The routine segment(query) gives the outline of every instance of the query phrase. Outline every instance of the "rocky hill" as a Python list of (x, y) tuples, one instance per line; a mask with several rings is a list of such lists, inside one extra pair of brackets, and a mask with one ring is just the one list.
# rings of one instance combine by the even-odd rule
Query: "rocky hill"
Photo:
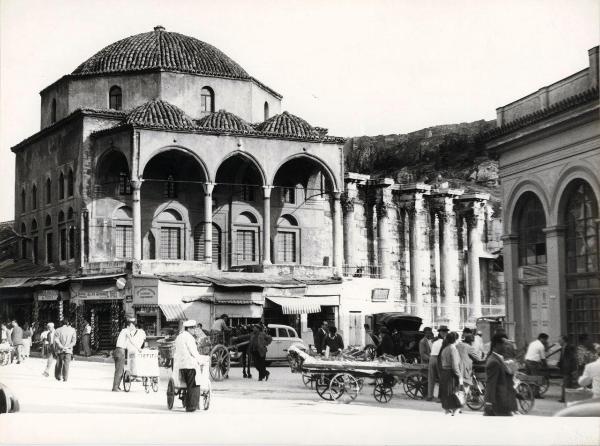
[(399, 183), (421, 182), (432, 183), (448, 181), (452, 187), (463, 188), (467, 190), (490, 193), (495, 201), (499, 201), (498, 163), (489, 157), (480, 138), (481, 134), (496, 126), (494, 121), (481, 120), (476, 122), (434, 126), (406, 134), (353, 137), (348, 140), (344, 148), (346, 171), (369, 174), (375, 177), (387, 176)]

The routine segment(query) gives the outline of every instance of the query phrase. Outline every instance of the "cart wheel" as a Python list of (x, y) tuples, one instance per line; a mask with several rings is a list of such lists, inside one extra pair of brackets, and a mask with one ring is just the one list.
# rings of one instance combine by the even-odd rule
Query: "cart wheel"
[(387, 386), (383, 383), (379, 382), (374, 386), (373, 395), (376, 401), (383, 403), (387, 403), (391, 400), (393, 395), (393, 391), (392, 387)]
[(538, 386), (540, 395), (544, 395), (547, 391), (549, 389), (549, 385), (550, 385), (548, 376), (541, 376), (541, 381), (542, 381), (541, 385)]
[(371, 344), (370, 344), (365, 347), (364, 351), (366, 354), (367, 360), (369, 360), (371, 361), (375, 359), (376, 355), (376, 346)]
[(308, 387), (313, 388), (313, 384), (315, 380), (312, 374), (304, 372), (302, 372), (302, 379), (305, 386)]
[(123, 380), (123, 387), (125, 391), (125, 392), (129, 392), (131, 388), (131, 376), (129, 371), (125, 371), (123, 375), (122, 382)]
[(480, 384), (476, 383), (477, 384), (469, 386), (469, 390), (466, 396), (466, 403), (469, 408), (476, 411), (482, 409), (485, 403), (484, 391)]
[(144, 389), (146, 393), (149, 393), (151, 385), (151, 384), (148, 377), (143, 377), (142, 379), (142, 383), (144, 387)]
[(412, 374), (409, 374), (404, 381), (403, 387), (405, 392), (410, 398), (415, 399), (422, 399), (425, 397), (427, 389), (427, 378), (420, 373), (416, 373)]
[(221, 345), (217, 345), (211, 349), (210, 356), (211, 360), (210, 371), (211, 378), (216, 381), (221, 381), (227, 377), (230, 369), (230, 356), (229, 352), (225, 346)]
[(332, 401), (333, 398), (329, 390), (329, 386), (331, 379), (331, 375), (318, 374), (315, 380), (315, 387), (316, 391), (321, 398), (328, 401)]
[(158, 390), (158, 377), (153, 377), (152, 380), (152, 385), (151, 383), (152, 389), (155, 392), (159, 391)]
[(168, 383), (167, 390), (167, 406), (170, 411), (173, 407), (175, 394), (174, 382), (173, 378), (170, 378)]
[(535, 397), (534, 392), (531, 386), (528, 383), (522, 382), (517, 385), (516, 392), (517, 401), (519, 409), (519, 413), (523, 414), (527, 414), (533, 407), (535, 402)]
[(355, 400), (359, 392), (359, 385), (355, 377), (348, 373), (340, 373), (335, 375), (330, 382), (329, 391), (333, 399), (336, 400), (343, 397), (342, 401), (347, 404)]

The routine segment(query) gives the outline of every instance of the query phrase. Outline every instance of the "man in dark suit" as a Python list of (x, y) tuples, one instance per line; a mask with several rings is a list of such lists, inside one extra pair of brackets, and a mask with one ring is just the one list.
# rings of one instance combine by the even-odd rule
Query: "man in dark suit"
[(322, 354), (324, 348), (323, 344), (328, 331), (328, 325), (327, 321), (322, 321), (321, 325), (314, 334), (314, 343), (318, 354)]
[(573, 388), (578, 366), (577, 359), (577, 354), (575, 346), (569, 343), (567, 336), (564, 335), (559, 338), (559, 343), (561, 346), (561, 355), (558, 364), (563, 380), (562, 385), (561, 398), (558, 402), (565, 402), (565, 388)]
[(419, 342), (419, 351), (421, 363), (425, 364), (429, 363), (430, 354), (433, 337), (433, 330), (429, 327), (425, 327), (423, 330), (424, 336)]
[(505, 364), (506, 344), (507, 339), (506, 334), (500, 333), (493, 336), (491, 342), (491, 352), (486, 363), (486, 378), (485, 400), (484, 415), (491, 416), (511, 416), (516, 409), (516, 396), (513, 383), (513, 377), (511, 372)]

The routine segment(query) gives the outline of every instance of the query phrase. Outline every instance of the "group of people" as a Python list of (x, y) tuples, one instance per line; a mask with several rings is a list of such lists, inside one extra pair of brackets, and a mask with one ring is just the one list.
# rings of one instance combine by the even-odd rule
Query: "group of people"
[(318, 354), (327, 357), (340, 355), (344, 348), (344, 344), (342, 336), (337, 332), (337, 328), (332, 325), (330, 326), (327, 321), (322, 321), (321, 325), (313, 333), (314, 345)]
[(54, 376), (56, 380), (66, 382), (69, 376), (69, 370), (73, 355), (73, 350), (77, 341), (77, 336), (76, 331), (68, 319), (64, 319), (60, 328), (56, 329), (54, 323), (50, 322), (46, 324), (46, 329), (41, 333), (40, 338), (42, 342), (42, 355), (46, 360), (46, 367), (42, 373), (45, 377), (49, 377), (52, 370), (54, 367)]
[(16, 320), (13, 320), (8, 323), (2, 323), (0, 326), (0, 344), (11, 348), (11, 354), (10, 363), (15, 362), (19, 364), (29, 357), (32, 343), (32, 339), (35, 328), (33, 325), (31, 328), (27, 322), (21, 327)]

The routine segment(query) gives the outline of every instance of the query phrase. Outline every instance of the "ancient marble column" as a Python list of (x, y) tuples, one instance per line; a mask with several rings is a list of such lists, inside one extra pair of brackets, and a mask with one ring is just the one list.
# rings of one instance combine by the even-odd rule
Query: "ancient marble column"
[(212, 194), (215, 184), (213, 183), (203, 183), (204, 195), (204, 239), (205, 257), (204, 261), (208, 264), (212, 264), (212, 225), (213, 221), (212, 208)]
[[(341, 204), (344, 214), (343, 220), (344, 234), (344, 263), (348, 268), (352, 268), (356, 267), (354, 257), (354, 198), (347, 189), (347, 193), (342, 194)], [(349, 269), (347, 273), (351, 275), (355, 272)], [(347, 185), (348, 188), (351, 185)]]
[(271, 196), (272, 186), (263, 186), (263, 260), (262, 265), (271, 265), (271, 207), (270, 200)]
[(332, 214), (333, 244), (333, 266), (337, 269), (340, 274), (342, 273), (341, 269), (343, 264), (343, 232), (342, 221), (341, 198), (341, 192), (338, 191), (333, 193), (333, 210)]
[(480, 264), (480, 256), (483, 252), (483, 243), (482, 239), (483, 235), (484, 221), (483, 205), (481, 201), (472, 201), (470, 209), (466, 215), (468, 234), (468, 275), (469, 297), (469, 304), (470, 308), (469, 315), (469, 322), (474, 322), (474, 320), (482, 315)]
[(389, 205), (384, 201), (380, 201), (376, 204), (377, 220), (377, 239), (378, 257), (381, 270), (381, 278), (388, 279), (391, 274), (391, 262), (389, 253), (390, 249), (389, 244), (390, 244), (389, 237), (389, 220), (388, 213)]
[(133, 225), (132, 229), (133, 245), (133, 260), (142, 260), (142, 245), (141, 222), (141, 181), (137, 180), (131, 180), (132, 194), (132, 215)]

